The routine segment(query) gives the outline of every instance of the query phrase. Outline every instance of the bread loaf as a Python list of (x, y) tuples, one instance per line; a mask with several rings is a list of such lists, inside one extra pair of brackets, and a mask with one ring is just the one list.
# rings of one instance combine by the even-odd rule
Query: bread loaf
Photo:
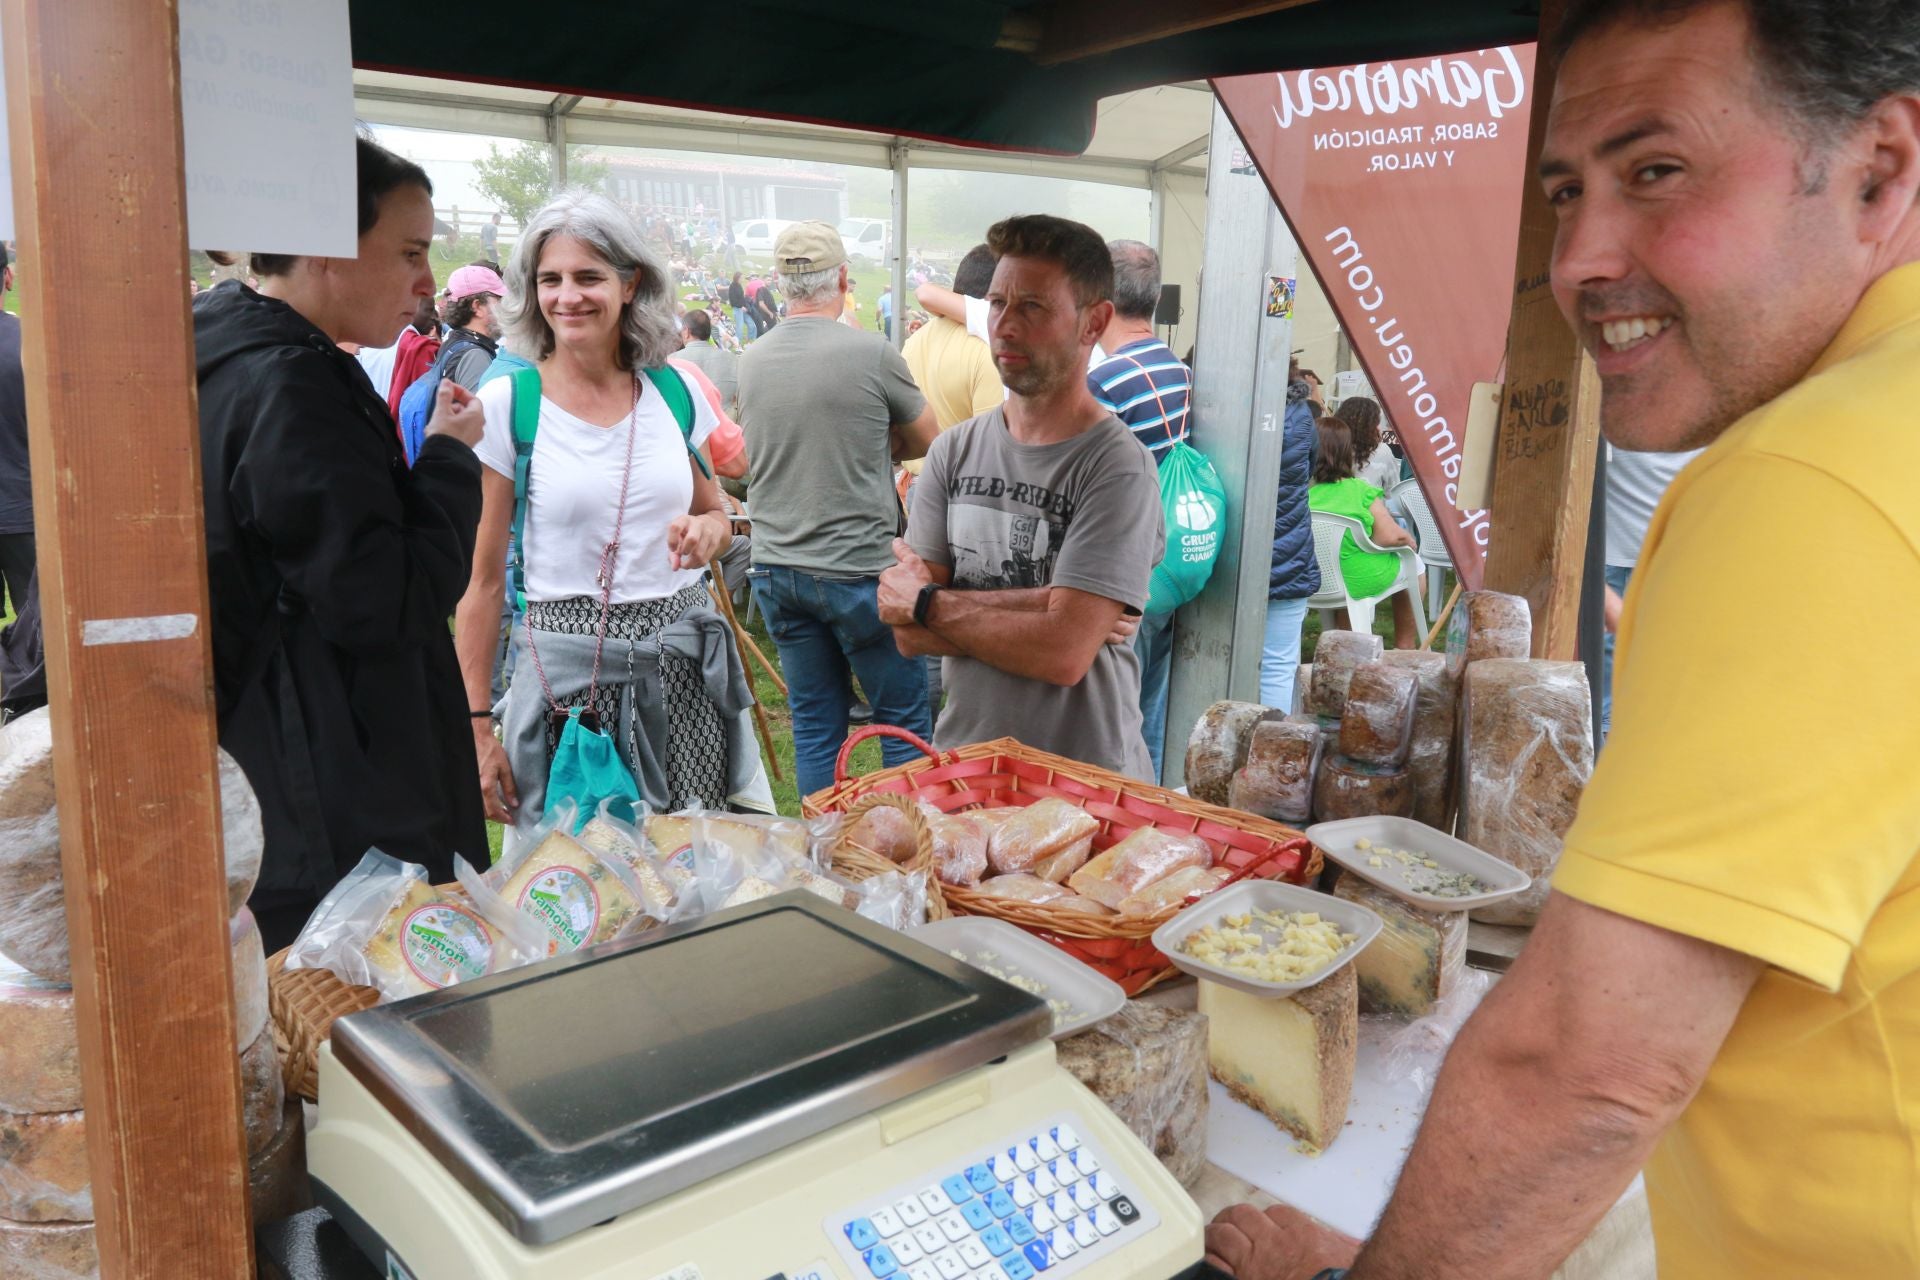
[(1088, 836), (1037, 862), (1031, 867), (1031, 875), (1058, 884), (1063, 884), (1092, 857), (1093, 837)]
[(908, 863), (918, 853), (918, 843), (914, 832), (903, 811), (888, 805), (875, 805), (857, 818), (848, 826), (843, 838), (848, 843), (896, 863)]
[(1267, 720), (1254, 727), (1245, 765), (1233, 775), (1229, 796), (1230, 807), (1283, 823), (1302, 824), (1310, 820), (1314, 777), (1322, 752), (1322, 735), (1318, 721), (1311, 717), (1291, 716), (1283, 720)]
[(1058, 797), (1047, 796), (1018, 811), (997, 825), (990, 835), (987, 852), (989, 865), (995, 873), (1003, 874), (1028, 871), (1043, 860), (1093, 836), (1099, 830), (1099, 822), (1083, 810)]
[(1461, 838), (1535, 878), (1532, 887), (1518, 896), (1475, 910), (1474, 918), (1497, 924), (1531, 925), (1548, 896), (1549, 880), (1594, 763), (1591, 700), (1583, 663), (1492, 659), (1468, 665), (1462, 701)]
[(87, 1222), (94, 1218), (85, 1142), (85, 1119), (82, 1111), (23, 1115), (0, 1112), (0, 1218), (18, 1222)]
[(1207, 1019), (1198, 1014), (1130, 1000), (1117, 1014), (1080, 1033), (1062, 1040), (1056, 1045), (1059, 1064), (1105, 1103), (1181, 1183), (1192, 1183), (1205, 1168), (1208, 1103)]
[(271, 1138), (248, 1162), (252, 1220), (255, 1226), (284, 1219), (312, 1207), (312, 1196), (306, 1168), (304, 1112), (298, 1099), (286, 1103), (277, 1117), (277, 1123)]
[(0, 1110), (18, 1113), (41, 1113), (79, 1110), (83, 1104), (72, 992), (66, 986), (41, 979), (0, 956)]
[(1222, 701), (1211, 704), (1196, 723), (1189, 738), (1185, 766), (1185, 779), (1188, 793), (1203, 802), (1219, 805), (1228, 805), (1232, 774), (1244, 764), (1254, 727), (1265, 719), (1281, 717), (1266, 707), (1246, 702)]
[(1411, 1019), (1425, 1015), (1458, 984), (1465, 971), (1468, 919), (1465, 911), (1443, 912), (1425, 910), (1350, 873), (1345, 872), (1335, 888), (1335, 896), (1370, 909), (1383, 920), (1383, 931), (1352, 961), (1358, 978), (1361, 1011)]
[(1200, 837), (1165, 832), (1143, 826), (1086, 864), (1069, 878), (1068, 885), (1073, 892), (1119, 910), (1123, 901), (1186, 867), (1210, 868), (1214, 861), (1211, 847)]
[(1525, 597), (1492, 591), (1471, 591), (1463, 594), (1449, 622), (1446, 649), (1450, 668), (1456, 676), (1469, 664), (1486, 659), (1527, 659), (1531, 653), (1531, 620), (1529, 603)]
[(1375, 634), (1347, 631), (1325, 631), (1319, 636), (1315, 650), (1308, 710), (1319, 716), (1337, 718), (1343, 714), (1348, 687), (1354, 670), (1364, 664), (1379, 661), (1383, 651), (1383, 641)]
[(0, 1276), (8, 1280), (99, 1280), (100, 1272), (93, 1222), (17, 1223), (0, 1218)]
[(258, 1155), (273, 1139), (278, 1129), (286, 1100), (280, 1060), (270, 1028), (242, 1053), (239, 1060), (242, 1089), (242, 1113), (249, 1157)]
[(1393, 767), (1405, 766), (1409, 755), (1418, 684), (1415, 674), (1381, 661), (1360, 665), (1352, 673), (1342, 715), (1338, 750), (1342, 756), (1365, 763)]
[(926, 819), (932, 839), (934, 872), (943, 884), (966, 887), (976, 886), (987, 871), (987, 848), (991, 824), (967, 813), (948, 815), (936, 811)]
[(1318, 823), (1365, 816), (1412, 816), (1414, 792), (1410, 775), (1405, 769), (1371, 765), (1334, 755), (1323, 759), (1315, 779), (1314, 818)]
[(1418, 681), (1418, 690), (1407, 766), (1415, 789), (1414, 819), (1440, 830), (1448, 830), (1454, 768), (1458, 683), (1443, 654), (1420, 650), (1391, 650), (1382, 657), (1386, 663), (1412, 672)]

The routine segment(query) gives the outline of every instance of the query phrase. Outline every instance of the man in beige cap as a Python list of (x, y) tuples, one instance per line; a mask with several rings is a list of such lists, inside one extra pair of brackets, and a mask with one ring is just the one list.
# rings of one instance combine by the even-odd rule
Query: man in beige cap
[[(752, 587), (777, 646), (789, 685), (799, 787), (803, 795), (829, 785), (853, 700), (851, 677), (855, 673), (878, 721), (931, 736), (924, 667), (901, 655), (877, 608), (878, 575), (893, 564), (892, 543), (904, 524), (893, 482), (894, 463), (923, 456), (938, 431), (935, 414), (913, 382), (903, 357), (882, 336), (837, 323), (846, 305), (847, 255), (838, 231), (826, 222), (808, 221), (788, 227), (775, 242), (775, 266), (789, 306), (786, 320), (748, 347), (739, 364), (739, 414), (752, 464), (749, 498), (754, 524)], [(889, 766), (914, 758), (913, 748), (891, 739), (882, 748)]]

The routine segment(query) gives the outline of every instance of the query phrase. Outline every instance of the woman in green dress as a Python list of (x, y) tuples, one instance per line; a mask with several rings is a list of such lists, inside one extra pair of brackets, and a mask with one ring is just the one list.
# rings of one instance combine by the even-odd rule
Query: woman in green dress
[[(1319, 419), (1317, 445), (1308, 497), (1309, 509), (1348, 517), (1359, 522), (1374, 545), (1384, 548), (1415, 547), (1415, 539), (1397, 524), (1386, 507), (1383, 491), (1357, 475), (1362, 459), (1357, 458), (1351, 427), (1339, 418), (1329, 416)], [(1340, 569), (1349, 598), (1376, 596), (1390, 585), (1401, 567), (1395, 555), (1361, 550), (1350, 534), (1342, 539)], [(1422, 641), (1414, 622), (1410, 597), (1404, 590), (1391, 597), (1395, 633), (1394, 648), (1415, 649)], [(1342, 629), (1351, 626), (1345, 609), (1337, 610)]]

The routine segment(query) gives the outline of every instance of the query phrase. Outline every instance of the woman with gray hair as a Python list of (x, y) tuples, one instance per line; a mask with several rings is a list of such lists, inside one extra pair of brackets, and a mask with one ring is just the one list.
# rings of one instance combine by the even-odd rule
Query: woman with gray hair
[[(507, 268), (503, 352), (477, 394), (489, 418), (476, 452), (485, 468), (472, 582), (455, 618), (488, 818), (542, 817), (554, 751), (570, 718), (611, 738), (646, 804), (655, 810), (721, 808), (759, 773), (758, 751), (744, 719), (752, 699), (726, 624), (711, 608), (702, 580), (705, 568), (730, 542), (730, 522), (704, 446), (717, 421), (706, 396), (690, 391), (666, 358), (680, 347), (666, 272), (629, 216), (604, 196), (576, 191), (559, 196), (531, 219)], [(488, 696), (499, 609), (508, 571), (525, 606), (521, 674), (501, 706), (505, 744), (494, 739)]]

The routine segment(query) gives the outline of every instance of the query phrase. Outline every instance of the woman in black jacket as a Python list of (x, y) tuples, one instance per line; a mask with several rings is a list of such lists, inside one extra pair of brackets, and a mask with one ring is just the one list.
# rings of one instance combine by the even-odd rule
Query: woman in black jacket
[(740, 272), (734, 271), (728, 290), (728, 304), (732, 312), (737, 332), (743, 344), (751, 341), (758, 335), (758, 327), (755, 313), (749, 304)]
[(435, 287), (427, 256), (434, 225), (429, 180), (418, 167), (362, 138), (358, 144), (358, 254), (350, 259), (254, 254), (258, 291), (229, 280), (194, 302), (214, 670), (220, 741), (241, 763), (259, 796), (265, 825), (266, 859), (251, 903), (270, 951), (289, 942), (324, 895), (372, 847), (425, 866), (435, 883), (450, 880), (455, 852), (484, 865), (487, 849), (468, 714), (447, 620), (467, 584), (480, 505), (479, 466), (470, 446), (480, 438), (483, 414), (466, 390), (444, 380), (417, 464), (408, 470), (392, 416), (357, 361), (336, 344), (385, 345)]

